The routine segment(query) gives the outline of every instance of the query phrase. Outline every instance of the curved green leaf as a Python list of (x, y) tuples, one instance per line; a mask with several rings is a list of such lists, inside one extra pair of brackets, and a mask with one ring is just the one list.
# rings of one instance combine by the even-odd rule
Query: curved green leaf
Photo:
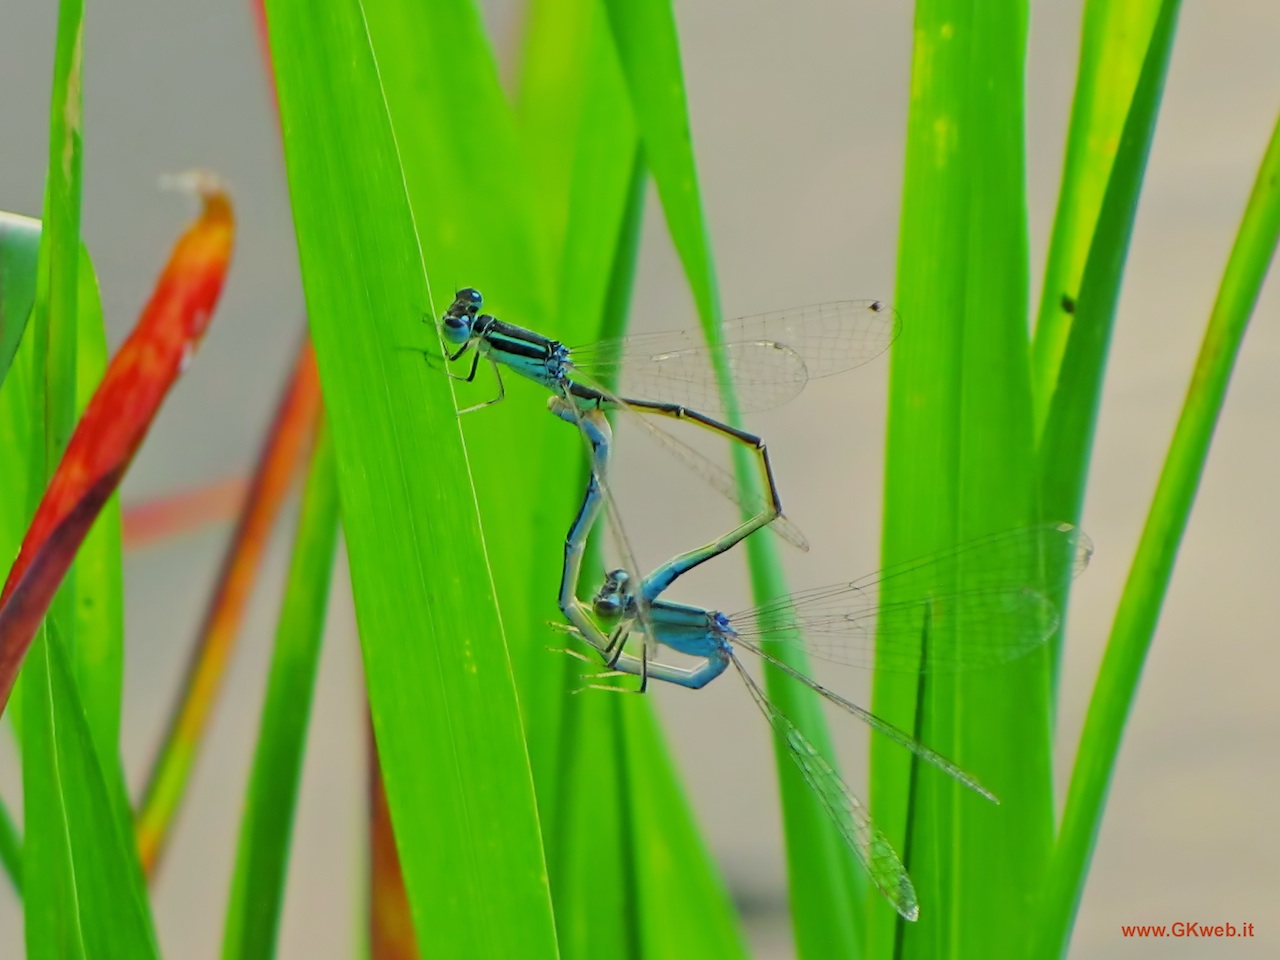
[(223, 960), (269, 960), (275, 952), (294, 817), (322, 638), (338, 528), (338, 493), (332, 441), (321, 417), (317, 429), (277, 631), (252, 772), (246, 796), (222, 950)]

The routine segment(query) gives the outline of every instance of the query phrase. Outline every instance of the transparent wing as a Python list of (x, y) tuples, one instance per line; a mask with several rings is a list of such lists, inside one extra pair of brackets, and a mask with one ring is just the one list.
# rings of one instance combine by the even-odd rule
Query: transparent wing
[[(1092, 553), (1092, 544), (1080, 530), (1067, 524), (1049, 524), (1019, 529), (989, 536), (852, 581), (796, 593), (729, 617), (734, 632), (765, 652), (783, 645), (801, 646), (816, 658), (863, 667), (902, 671), (944, 672), (1002, 663), (1028, 654), (1052, 636), (1060, 622), (1059, 612), (1048, 598), (1056, 585), (1083, 571)], [(954, 631), (955, 642), (929, 644), (922, 660), (921, 640), (926, 628), (942, 635)]]
[(881, 301), (863, 300), (825, 303), (730, 320), (721, 327), (722, 343), (710, 347), (697, 331), (679, 331), (639, 335), (573, 348), (571, 356), (574, 369), (619, 385), (621, 395), (681, 404), (714, 416), (725, 412), (714, 372), (717, 359), (724, 359), (742, 412), (773, 409), (796, 397), (808, 381), (853, 369), (881, 355), (899, 334), (902, 323), (895, 312)]
[(952, 761), (923, 744), (906, 732), (863, 707), (838, 694), (748, 641), (740, 641), (739, 645), (811, 689), (829, 702), (849, 713), (883, 736), (907, 750), (967, 788), (993, 803), (999, 802), (996, 796), (965, 770)]
[[(646, 416), (628, 404), (590, 376), (585, 375), (578, 378), (582, 384), (601, 393), (613, 408), (629, 422), (642, 430), (685, 467), (728, 500), (750, 514), (758, 514), (769, 506), (760, 492), (745, 497), (731, 472), (716, 464), (691, 447), (656, 425), (653, 416)], [(788, 543), (804, 551), (809, 549), (808, 541), (802, 532), (785, 516), (779, 516), (769, 524), (769, 528)]]
[(918, 916), (918, 905), (914, 889), (907, 871), (890, 842), (873, 822), (865, 806), (845, 784), (831, 765), (793, 723), (770, 702), (756, 682), (736, 658), (731, 659), (753, 699), (778, 737), (786, 744), (788, 754), (847, 844), (864, 867), (873, 883), (905, 919), (914, 921)]

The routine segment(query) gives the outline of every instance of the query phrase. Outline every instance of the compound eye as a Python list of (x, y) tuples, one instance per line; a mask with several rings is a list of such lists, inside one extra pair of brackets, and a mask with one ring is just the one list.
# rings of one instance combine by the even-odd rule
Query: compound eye
[(456, 295), (456, 299), (463, 301), (468, 304), (477, 309), (483, 304), (483, 298), (480, 292), (474, 288), (462, 288)]
[(594, 612), (599, 616), (603, 618), (610, 618), (618, 616), (621, 611), (621, 604), (617, 597), (613, 596), (596, 597), (593, 603)]
[(471, 322), (469, 318), (452, 313), (448, 313), (442, 319), (442, 332), (445, 339), (451, 343), (461, 344), (468, 340), (471, 335)]

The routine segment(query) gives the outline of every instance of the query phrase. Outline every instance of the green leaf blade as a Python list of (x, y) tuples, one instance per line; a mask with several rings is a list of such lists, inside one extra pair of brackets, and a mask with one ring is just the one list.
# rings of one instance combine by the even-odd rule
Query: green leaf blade
[(223, 960), (269, 960), (275, 953), (291, 839), (337, 537), (339, 508), (336, 473), (331, 436), (321, 420), (305, 488), (279, 622), (251, 777), (247, 792), (223, 943)]
[(1128, 111), (1084, 267), (1071, 330), (1062, 357), (1041, 440), (1042, 501), (1045, 519), (1077, 522), (1081, 512), (1110, 341), (1140, 192), (1161, 101), (1180, 7), (1180, 0), (1163, 0)]
[[(896, 305), (903, 320), (903, 335), (892, 348), (882, 563), (887, 567), (984, 535), (1026, 525), (1036, 517), (1027, 319), (1029, 278), (1024, 145), (1024, 102), (1027, 8), (1018, 1), (981, 5), (935, 0), (917, 5)], [(925, 678), (879, 673), (874, 682), (874, 710), (966, 769), (1002, 799), (996, 808), (885, 741), (872, 738), (873, 813), (906, 862), (921, 904), (918, 924), (905, 924), (872, 897), (872, 955), (887, 957), (1016, 957), (1028, 936), (1017, 905), (1027, 903), (1047, 863), (1052, 835), (1050, 760), (1051, 711), (1043, 657), (1030, 657), (1005, 669)], [(936, 646), (965, 642), (951, 627), (921, 623), (922, 641)], [(880, 602), (893, 603), (921, 585), (888, 583)]]
[(1135, 85), (1138, 80), (1161, 0), (1086, 0), (1080, 54), (1058, 203), (1053, 225), (1033, 346), (1033, 386), (1035, 390), (1037, 430), (1043, 425), (1074, 316), (1084, 269)]
[[(104, 766), (118, 778), (122, 815), (130, 816), (118, 754), (123, 692), (124, 652), (124, 620), (122, 522), (118, 492), (107, 501), (78, 552), (74, 567), (75, 599), (75, 647), (73, 663), (77, 686)], [(82, 246), (79, 261), (78, 324), (76, 410), (83, 413), (107, 368), (107, 347), (103, 315), (96, 276), (86, 250)]]
[[(268, 3), (268, 24), (279, 93), (286, 157), (310, 323), (335, 442), (343, 514), (374, 729), (417, 935), (424, 953), (475, 957), (556, 956), (556, 943), (532, 786), (508, 655), (497, 611), (450, 383), (404, 347), (425, 336), (420, 319), (429, 306), (419, 243), (388, 107), (397, 78), (375, 59), (369, 36), (377, 32), (354, 1), (329, 6), (323, 18), (295, 0)], [(436, 211), (418, 208), (419, 223), (427, 223)]]
[(674, 13), (670, 0), (606, 0), (605, 4), (650, 167), (659, 193), (671, 236), (684, 268), (707, 335), (714, 336), (720, 313), (718, 285), (699, 191)]

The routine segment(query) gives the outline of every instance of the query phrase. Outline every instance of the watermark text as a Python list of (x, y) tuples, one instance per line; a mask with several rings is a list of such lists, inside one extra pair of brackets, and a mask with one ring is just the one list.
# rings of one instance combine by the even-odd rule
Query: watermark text
[(1201, 921), (1180, 920), (1171, 924), (1159, 925), (1135, 924), (1121, 924), (1122, 936), (1126, 938), (1197, 938), (1212, 939), (1247, 938), (1255, 936), (1254, 923), (1250, 922), (1234, 923), (1216, 923)]

